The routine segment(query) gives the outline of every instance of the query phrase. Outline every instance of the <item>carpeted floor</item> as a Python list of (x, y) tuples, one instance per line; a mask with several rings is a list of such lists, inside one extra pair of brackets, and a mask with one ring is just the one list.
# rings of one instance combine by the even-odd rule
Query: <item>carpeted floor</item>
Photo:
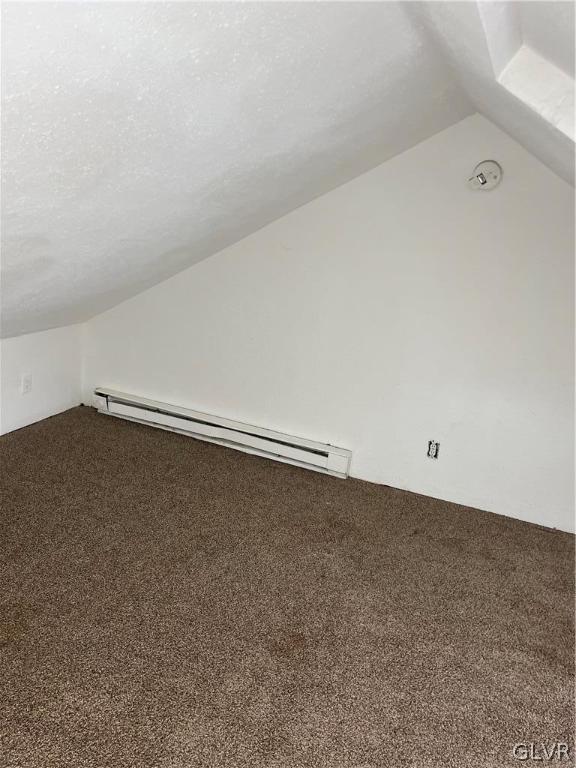
[(362, 481), (338, 480), (78, 408), (1, 438), (0, 697), (2, 768), (484, 768), (524, 765), (511, 755), (514, 743), (568, 741), (573, 729), (573, 536)]

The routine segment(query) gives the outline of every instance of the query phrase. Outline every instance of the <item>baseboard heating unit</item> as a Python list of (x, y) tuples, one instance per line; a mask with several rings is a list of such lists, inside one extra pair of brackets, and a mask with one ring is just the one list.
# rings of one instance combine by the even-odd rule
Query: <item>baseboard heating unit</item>
[(125, 419), (157, 427), (253, 454), (344, 478), (348, 476), (351, 457), (351, 451), (227, 419), (105, 388), (96, 388), (95, 393), (95, 402), (99, 412)]

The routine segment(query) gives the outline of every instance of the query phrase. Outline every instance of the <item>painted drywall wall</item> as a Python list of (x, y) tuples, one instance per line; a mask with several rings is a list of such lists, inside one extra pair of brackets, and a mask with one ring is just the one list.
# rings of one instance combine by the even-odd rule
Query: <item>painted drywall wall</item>
[[(81, 342), (82, 326), (77, 325), (0, 340), (0, 435), (15, 430), (80, 404), (81, 400)], [(22, 390), (23, 376), (28, 378), (30, 389), (25, 394)]]
[[(84, 382), (86, 402), (95, 386), (103, 385), (349, 448), (353, 450), (352, 475), (566, 530), (573, 529), (573, 189), (492, 124), (478, 114), (303, 207), (205, 261), (86, 323)], [(478, 161), (489, 158), (499, 159), (505, 172), (502, 184), (492, 192), (472, 192), (465, 183)], [(427, 442), (433, 439), (441, 443), (438, 461), (426, 458)]]

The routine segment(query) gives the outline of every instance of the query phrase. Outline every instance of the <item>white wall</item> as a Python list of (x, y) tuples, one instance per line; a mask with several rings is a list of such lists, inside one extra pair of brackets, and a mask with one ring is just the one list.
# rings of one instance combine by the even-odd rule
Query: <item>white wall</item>
[[(567, 530), (573, 529), (573, 190), (493, 125), (476, 115), (281, 219), (205, 261), (90, 321), (86, 327), (85, 398), (100, 384), (353, 449), (352, 475)], [(499, 159), (505, 171), (501, 187), (487, 193), (469, 191), (465, 182), (480, 159)], [(425, 458), (429, 439), (442, 443), (438, 462)]]
[[(75, 325), (17, 337), (0, 339), (0, 435), (15, 430), (80, 404), (81, 400), (81, 326)], [(24, 395), (21, 390), (22, 375), (31, 376), (31, 390)]]

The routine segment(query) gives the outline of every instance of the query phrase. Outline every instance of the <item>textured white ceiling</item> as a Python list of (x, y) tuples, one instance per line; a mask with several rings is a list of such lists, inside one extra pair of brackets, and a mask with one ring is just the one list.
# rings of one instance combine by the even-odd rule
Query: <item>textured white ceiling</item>
[(83, 319), (199, 260), (298, 205), (466, 116), (472, 110), (433, 51), (421, 40), (399, 4), (315, 3), (156, 3), (79, 3), (4, 5), (4, 144), (5, 172), (3, 273), (3, 334), (10, 335)]
[[(473, 112), (479, 103), (446, 47), (444, 16), (434, 36), (415, 3), (273, 3), (16, 3), (3, 4), (3, 162), (2, 335), (8, 336), (84, 320), (209, 255), (342, 182), (404, 150)], [(467, 31), (460, 43), (473, 45), (477, 29)], [(453, 6), (474, 4), (433, 3), (451, 16)]]

